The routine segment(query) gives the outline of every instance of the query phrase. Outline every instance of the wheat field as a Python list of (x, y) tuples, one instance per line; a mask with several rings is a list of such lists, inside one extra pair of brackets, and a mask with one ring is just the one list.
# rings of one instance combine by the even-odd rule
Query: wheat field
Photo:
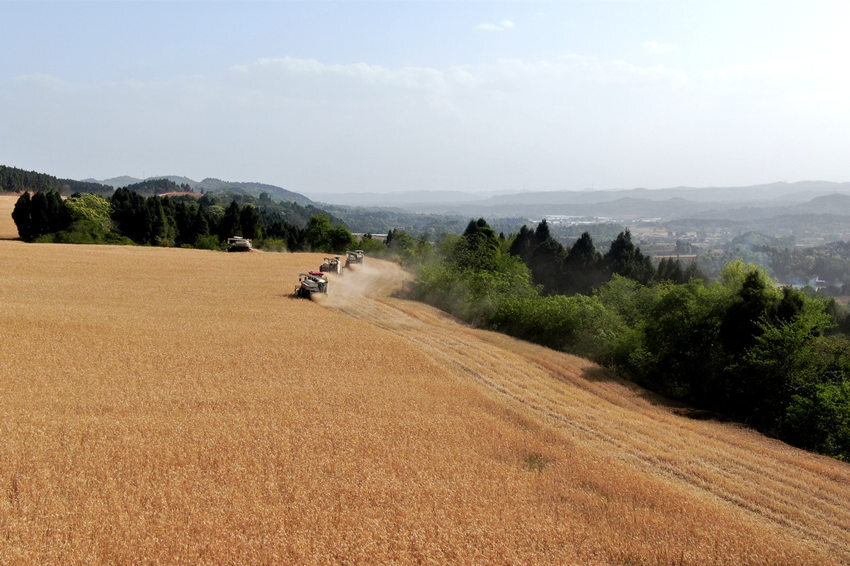
[(331, 282), (328, 297), (314, 301), (291, 298), (298, 272), (318, 267), (322, 254), (225, 253), (197, 250), (100, 246), (68, 246), (0, 240), (0, 564), (179, 563), (680, 564), (840, 564), (850, 562), (850, 465), (797, 450), (734, 425), (686, 419), (639, 388), (617, 380), (587, 361), (461, 325), (434, 308), (389, 297), (407, 277), (397, 266), (373, 260)]
[(14, 239), (18, 237), (17, 229), (12, 219), (11, 215), (18, 197), (17, 195), (4, 194), (0, 193), (0, 239)]

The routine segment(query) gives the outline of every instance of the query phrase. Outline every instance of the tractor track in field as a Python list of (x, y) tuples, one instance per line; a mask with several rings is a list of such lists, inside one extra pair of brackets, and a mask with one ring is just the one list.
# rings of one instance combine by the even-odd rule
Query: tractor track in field
[(524, 408), (543, 422), (612, 457), (643, 470), (770, 520), (776, 526), (797, 538), (825, 546), (850, 563), (850, 509), (843, 500), (850, 478), (846, 464), (802, 452), (732, 424), (693, 420), (674, 414), (670, 406), (634, 385), (618, 379), (588, 361), (490, 332), (474, 329), (429, 306), (390, 297), (404, 282), (406, 275), (397, 266), (383, 262), (369, 263), (352, 271), (331, 288), (334, 294), (324, 305), (384, 329), (424, 350), (439, 365), (456, 368), (489, 391), (492, 396)]

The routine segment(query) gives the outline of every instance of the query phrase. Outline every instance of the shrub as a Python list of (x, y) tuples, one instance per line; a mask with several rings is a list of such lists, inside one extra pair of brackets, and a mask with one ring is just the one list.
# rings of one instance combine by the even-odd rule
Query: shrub
[(219, 250), (222, 249), (221, 243), (218, 237), (214, 235), (204, 235), (206, 236), (201, 236), (196, 240), (195, 247), (199, 249)]
[(257, 247), (266, 251), (283, 252), (287, 251), (287, 244), (285, 240), (277, 238), (267, 238), (258, 242)]
[(795, 395), (786, 412), (784, 426), (785, 436), (794, 444), (823, 453), (828, 454), (845, 461), (850, 461), (850, 380), (839, 383), (825, 383), (818, 385), (813, 396)]

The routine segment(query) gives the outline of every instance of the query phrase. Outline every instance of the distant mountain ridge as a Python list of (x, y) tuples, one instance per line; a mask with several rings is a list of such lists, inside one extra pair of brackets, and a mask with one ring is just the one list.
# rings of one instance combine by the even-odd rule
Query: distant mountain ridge
[[(737, 187), (679, 187), (656, 189), (637, 188), (633, 189), (567, 191), (541, 191), (500, 194), (479, 194), (456, 191), (427, 191), (400, 193), (354, 193), (313, 195), (315, 199), (329, 204), (381, 208), (395, 208), (409, 212), (433, 214), (502, 217), (522, 215), (539, 218), (548, 215), (589, 216), (618, 218), (623, 220), (641, 218), (715, 217), (733, 211), (750, 210), (759, 215), (822, 212), (836, 213), (848, 209), (841, 196), (850, 197), (850, 182), (803, 181), (791, 183), (783, 182)], [(811, 203), (812, 199), (828, 199)]]
[(406, 206), (429, 205), (435, 205), (451, 203), (468, 203), (480, 201), (495, 195), (492, 193), (473, 193), (461, 191), (435, 190), (425, 191), (407, 191), (391, 193), (369, 192), (323, 193), (311, 193), (310, 196), (314, 201), (346, 206), (375, 207), (395, 207), (402, 208)]
[(214, 178), (206, 178), (199, 182), (184, 176), (166, 175), (162, 176), (153, 176), (142, 179), (126, 176), (121, 176), (103, 180), (84, 179), (88, 182), (94, 182), (118, 188), (140, 183), (146, 181), (161, 179), (166, 179), (180, 185), (188, 185), (195, 192), (226, 192), (230, 191), (257, 197), (263, 192), (268, 193), (273, 200), (292, 201), (302, 205), (313, 204), (312, 200), (303, 194), (287, 190), (274, 185), (254, 182), (241, 182), (225, 181)]
[(799, 206), (799, 209), (804, 212), (818, 214), (833, 214), (850, 215), (850, 195), (841, 193), (824, 195), (813, 198), (812, 200)]
[(493, 204), (514, 202), (531, 203), (536, 202), (576, 204), (606, 202), (626, 197), (662, 200), (681, 198), (686, 200), (714, 202), (726, 200), (741, 201), (757, 199), (785, 199), (793, 201), (809, 200), (800, 194), (843, 192), (850, 193), (850, 182), (812, 181), (781, 182), (753, 185), (725, 187), (691, 187), (683, 186), (655, 189), (646, 188), (585, 190), (471, 192), (439, 190), (427, 191), (409, 191), (389, 193), (368, 192), (318, 193), (311, 195), (314, 200), (339, 204), (354, 204), (353, 200), (390, 202), (395, 205), (403, 203), (465, 202), (476, 202), (487, 201)]
[(124, 187), (128, 185), (135, 184), (143, 181), (145, 179), (141, 179), (128, 176), (121, 176), (110, 179), (102, 180), (91, 178), (83, 179), (84, 182), (90, 182), (97, 183), (118, 188)]
[(850, 193), (850, 182), (839, 183), (823, 181), (803, 181), (792, 183), (780, 182), (748, 186), (728, 187), (680, 187), (656, 189), (643, 188), (589, 191), (528, 192), (494, 196), (487, 199), (490, 204), (532, 204), (537, 203), (560, 204), (594, 204), (628, 198), (656, 201), (665, 201), (675, 199), (694, 202), (733, 202), (737, 203), (759, 201), (797, 202), (809, 200), (815, 196), (837, 192)]

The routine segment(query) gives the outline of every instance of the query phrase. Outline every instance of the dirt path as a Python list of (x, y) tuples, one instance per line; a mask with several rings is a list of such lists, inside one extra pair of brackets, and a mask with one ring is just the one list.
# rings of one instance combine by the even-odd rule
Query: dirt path
[(677, 415), (672, 408), (640, 388), (616, 378), (591, 362), (490, 332), (473, 329), (428, 306), (390, 297), (408, 277), (398, 266), (369, 259), (366, 264), (333, 283), (324, 305), (365, 321), (412, 342), (443, 366), (456, 368), (483, 387), (489, 396), (532, 413), (542, 422), (567, 434), (570, 438), (635, 467), (679, 485), (702, 497), (709, 497), (767, 521), (793, 538), (811, 541), (850, 562), (850, 466), (831, 459), (810, 454), (732, 424), (693, 420)]

